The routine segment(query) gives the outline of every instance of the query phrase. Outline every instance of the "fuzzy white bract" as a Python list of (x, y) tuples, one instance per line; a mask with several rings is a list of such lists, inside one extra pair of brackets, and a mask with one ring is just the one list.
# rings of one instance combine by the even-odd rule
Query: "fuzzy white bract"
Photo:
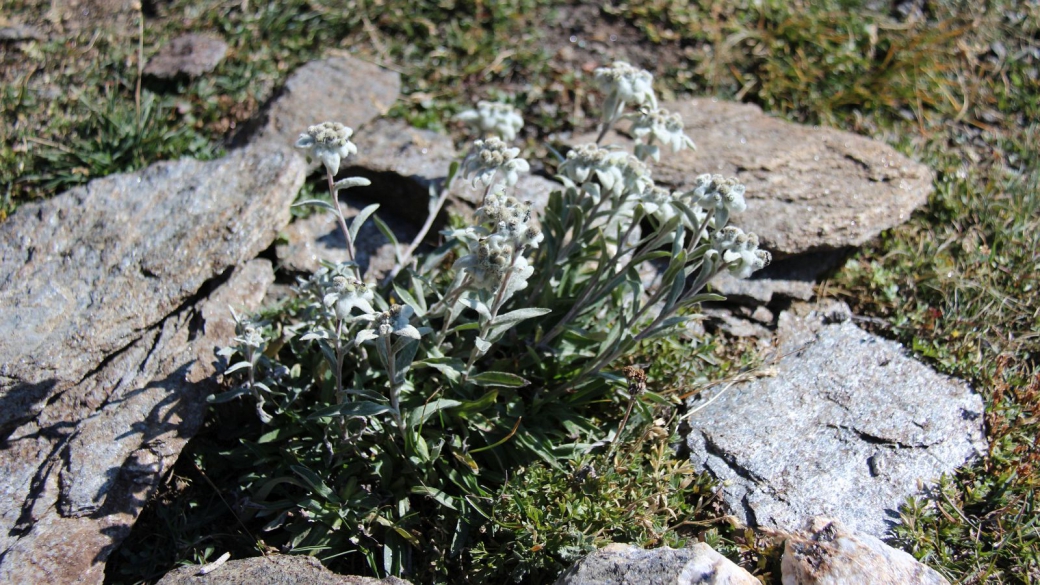
[(474, 142), (474, 149), (465, 159), (462, 166), (462, 177), (472, 178), (474, 186), (478, 181), (486, 186), (491, 185), (495, 175), (500, 170), (503, 174), (503, 179), (506, 185), (512, 186), (516, 184), (519, 178), (519, 173), (528, 172), (530, 167), (526, 160), (518, 157), (520, 149), (515, 147), (510, 147), (503, 141), (496, 137), (491, 137), (485, 140), (478, 140)]
[(507, 141), (512, 141), (523, 126), (524, 122), (519, 110), (508, 104), (497, 102), (479, 101), (476, 109), (467, 110), (457, 115), (456, 119), (464, 122), (476, 130), (482, 135), (497, 135)]
[(353, 154), (357, 153), (356, 145), (349, 140), (353, 134), (353, 129), (336, 122), (326, 122), (308, 127), (306, 132), (301, 134), (296, 142), (295, 147), (320, 160), (332, 176), (338, 173), (342, 160)]
[(732, 226), (727, 226), (714, 234), (712, 238), (712, 249), (706, 254), (706, 258), (716, 262), (720, 260), (729, 270), (732, 275), (738, 278), (747, 278), (755, 271), (762, 269), (770, 263), (771, 257), (769, 252), (758, 249), (759, 243), (758, 237), (752, 233), (745, 233), (739, 228)]

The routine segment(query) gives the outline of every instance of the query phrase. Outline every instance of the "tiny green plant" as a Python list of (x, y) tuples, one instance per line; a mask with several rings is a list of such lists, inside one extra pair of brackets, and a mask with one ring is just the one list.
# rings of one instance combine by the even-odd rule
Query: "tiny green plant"
[[(424, 575), (435, 581), (476, 558), (466, 553), (481, 534), (495, 533), (502, 514), (492, 510), (497, 492), (528, 469), (567, 470), (580, 461), (607, 464), (630, 429), (652, 426), (654, 406), (668, 400), (647, 390), (645, 373), (620, 363), (643, 342), (674, 334), (705, 300), (720, 299), (702, 290), (723, 269), (743, 278), (770, 262), (755, 236), (729, 225), (729, 217), (745, 209), (743, 185), (717, 174), (694, 177), (689, 191), (671, 191), (654, 185), (648, 161), (660, 158), (660, 144), (678, 150), (693, 146), (678, 117), (658, 108), (649, 73), (617, 62), (595, 73), (606, 100), (598, 142), (574, 147), (559, 165), (560, 188), (552, 193), (545, 210), (534, 210), (516, 189), (530, 165), (508, 141), (524, 123), (510, 106), (484, 103), (459, 117), (482, 134), (461, 164), (453, 164), (443, 188), (431, 200), (430, 219), (411, 243), (399, 243), (369, 205), (348, 224), (337, 197), (340, 190), (369, 184), (364, 178), (335, 179), (343, 160), (356, 152), (352, 129), (331, 121), (309, 127), (296, 144), (324, 166), (331, 199), (304, 201), (335, 215), (345, 239), (349, 261), (325, 267), (298, 284), (297, 293), (281, 310), (238, 319), (239, 337), (222, 352), (231, 389), (209, 398), (216, 403), (249, 396), (266, 431), (259, 438), (244, 443), (232, 456), (244, 466), (241, 482), (249, 518), (262, 523), (266, 543), (291, 552), (316, 554), (325, 561), (368, 566), (375, 574)], [(459, 179), (484, 187), (483, 203), (467, 226), (445, 231), (445, 244), (417, 254), (445, 199)], [(397, 248), (396, 265), (382, 283), (365, 282), (353, 249), (359, 229), (371, 219)], [(630, 121), (636, 152), (601, 144), (610, 129), (621, 120)]]

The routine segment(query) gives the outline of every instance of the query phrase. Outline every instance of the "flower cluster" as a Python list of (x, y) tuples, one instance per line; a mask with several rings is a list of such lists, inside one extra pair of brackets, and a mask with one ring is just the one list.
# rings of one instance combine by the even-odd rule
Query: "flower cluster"
[(505, 195), (500, 188), (486, 196), (483, 206), (477, 210), (478, 217), (492, 225), (493, 232), (482, 226), (457, 231), (454, 235), (467, 242), (470, 253), (456, 261), (454, 269), (465, 270), (471, 276), (475, 289), (493, 292), (503, 285), (503, 278), (509, 275), (504, 294), (506, 298), (527, 286), (527, 281), (534, 271), (523, 254), (528, 248), (537, 248), (544, 236), (539, 227), (533, 223), (530, 204)]
[[(345, 264), (341, 264), (334, 267), (323, 267), (313, 274), (309, 280), (303, 284), (302, 289), (321, 299), (321, 303), (324, 307), (333, 311), (337, 318), (344, 320), (371, 319), (371, 315), (376, 312), (371, 303), (374, 299), (374, 294), (366, 284), (355, 278), (350, 268)], [(354, 309), (361, 310), (361, 315), (355, 315)]]
[(410, 320), (414, 313), (414, 309), (408, 305), (404, 305), (394, 304), (386, 311), (378, 315), (375, 320), (378, 332), (380, 337), (390, 337), (392, 334), (417, 340), (421, 338), (421, 333), (416, 327), (410, 324)]
[(456, 119), (466, 123), (482, 135), (487, 135), (491, 134), (500, 136), (507, 141), (514, 140), (518, 132), (523, 127), (524, 122), (519, 110), (508, 104), (497, 102), (479, 101), (476, 109), (467, 110), (457, 115)]
[(648, 71), (637, 69), (624, 62), (615, 62), (609, 67), (597, 68), (594, 73), (596, 83), (607, 96), (604, 108), (604, 119), (614, 118), (621, 109), (627, 104), (633, 104), (638, 106), (649, 105), (656, 108), (657, 101), (652, 86), (653, 77)]
[(649, 169), (640, 161), (625, 151), (602, 148), (594, 144), (580, 145), (568, 152), (567, 157), (559, 167), (560, 179), (568, 186), (579, 186), (598, 203), (601, 197), (608, 196), (618, 202), (628, 194), (638, 194), (653, 185)]
[(660, 157), (660, 148), (654, 143), (655, 141), (670, 147), (674, 153), (686, 148), (695, 148), (691, 139), (684, 134), (684, 122), (678, 113), (669, 113), (665, 108), (658, 108), (642, 107), (637, 114), (631, 116), (632, 124), (630, 130), (635, 139), (635, 155), (642, 160), (649, 158), (659, 162)]
[(350, 141), (353, 131), (352, 129), (336, 122), (326, 122), (308, 127), (306, 132), (300, 135), (296, 143), (295, 147), (320, 160), (332, 176), (338, 173), (342, 160), (353, 154), (357, 153), (356, 145)]
[(717, 263), (720, 258), (722, 263), (729, 269), (730, 273), (738, 278), (747, 278), (752, 272), (762, 269), (771, 262), (771, 256), (769, 252), (758, 249), (759, 243), (758, 237), (752, 233), (746, 234), (739, 228), (732, 226), (728, 226), (714, 233), (712, 240), (712, 248), (706, 254), (705, 258)]
[(526, 160), (518, 157), (520, 150), (515, 147), (510, 147), (503, 141), (496, 137), (491, 137), (485, 140), (478, 140), (474, 142), (474, 149), (466, 158), (462, 166), (462, 173), (464, 177), (472, 177), (474, 186), (478, 181), (486, 186), (491, 184), (496, 173), (501, 170), (506, 184), (510, 186), (515, 185), (519, 178), (519, 173), (528, 172), (530, 167)]
[(743, 212), (746, 208), (746, 203), (744, 199), (746, 188), (734, 178), (727, 178), (721, 175), (703, 174), (696, 177), (694, 189), (690, 193), (693, 197), (695, 202), (706, 210), (714, 210), (716, 223), (723, 226), (728, 219), (729, 215), (735, 212)]

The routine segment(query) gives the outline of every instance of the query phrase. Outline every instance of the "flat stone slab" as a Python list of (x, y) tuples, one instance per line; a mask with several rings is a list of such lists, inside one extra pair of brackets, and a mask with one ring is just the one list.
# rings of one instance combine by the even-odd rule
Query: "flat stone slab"
[(590, 554), (578, 562), (557, 579), (557, 585), (760, 585), (760, 581), (745, 570), (721, 555), (705, 543), (697, 543), (690, 547), (678, 549), (663, 547), (648, 550), (626, 544), (612, 544)]
[[(389, 110), (399, 96), (401, 88), (400, 75), (371, 63), (346, 55), (340, 55), (304, 64), (290, 76), (283, 89), (265, 108), (259, 128), (250, 128), (247, 133), (256, 132), (256, 136), (248, 138), (250, 143), (269, 142), (283, 148), (292, 148), (298, 138), (309, 126), (326, 121), (340, 122), (356, 131), (363, 126)], [(321, 164), (313, 160), (308, 168), (315, 169)]]
[(0, 583), (102, 583), (106, 560), (126, 536), (165, 472), (172, 467), (185, 444), (201, 426), (207, 409), (205, 397), (219, 389), (215, 382), (214, 348), (229, 344), (235, 333), (230, 306), (241, 312), (255, 311), (275, 276), (268, 260), (255, 260), (235, 270), (228, 280), (209, 294), (170, 315), (54, 401), (34, 420), (19, 426), (5, 441), (0, 461)]
[(172, 40), (150, 59), (144, 70), (145, 74), (164, 79), (171, 79), (182, 75), (192, 77), (196, 77), (213, 70), (222, 62), (228, 51), (227, 43), (215, 35), (199, 33), (193, 33), (180, 36)]
[(273, 554), (265, 557), (256, 557), (229, 561), (207, 573), (200, 574), (201, 566), (187, 566), (178, 568), (164, 576), (156, 585), (293, 585), (297, 584), (318, 585), (411, 585), (408, 581), (393, 577), (382, 579), (366, 577), (339, 575), (328, 570), (314, 557)]
[[(735, 177), (747, 186), (747, 210), (730, 218), (733, 224), (759, 235), (763, 248), (772, 252), (776, 259), (794, 255), (860, 246), (883, 231), (907, 221), (914, 210), (925, 204), (932, 189), (932, 174), (927, 167), (909, 159), (886, 144), (854, 134), (830, 128), (801, 126), (765, 115), (757, 106), (700, 98), (662, 104), (667, 109), (682, 115), (687, 133), (697, 145), (697, 149), (673, 153), (665, 148), (659, 163), (651, 165), (656, 183), (678, 189), (691, 186), (696, 175), (710, 172)], [(614, 133), (604, 143), (625, 144), (631, 152), (631, 141)], [(594, 134), (572, 139), (573, 145), (595, 139)]]
[(161, 477), (202, 422), (206, 395), (214, 391), (215, 348), (228, 344), (235, 333), (229, 307), (244, 312), (255, 310), (275, 277), (269, 260), (249, 261), (269, 246), (289, 218), (289, 206), (303, 182), (303, 166), (299, 158), (279, 150), (249, 147), (220, 160), (162, 162), (138, 172), (99, 179), (44, 202), (22, 206), (0, 229), (0, 362), (0, 583), (101, 582), (106, 559), (124, 538)]
[(881, 537), (898, 518), (896, 511), (907, 497), (919, 493), (919, 481), (931, 482), (985, 452), (982, 398), (961, 381), (946, 377), (909, 357), (903, 346), (867, 333), (852, 323), (845, 305), (817, 306), (797, 303), (779, 316), (777, 338), (779, 361), (758, 378), (735, 384), (719, 385), (689, 402), (691, 431), (687, 437), (692, 463), (724, 482), (725, 503), (744, 523), (788, 531), (798, 530), (810, 516), (825, 515), (841, 520), (851, 529)]

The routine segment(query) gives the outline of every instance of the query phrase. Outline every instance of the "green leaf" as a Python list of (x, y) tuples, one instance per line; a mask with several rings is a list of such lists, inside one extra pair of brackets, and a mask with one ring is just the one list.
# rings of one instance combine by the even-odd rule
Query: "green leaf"
[(353, 218), (348, 230), (350, 234), (352, 242), (357, 242), (357, 236), (364, 222), (379, 208), (379, 204), (372, 204), (363, 208), (358, 215)]
[(336, 207), (327, 201), (314, 199), (315, 200), (307, 200), (295, 203), (291, 207), (297, 207), (312, 206), (322, 208), (331, 211), (338, 216), (339, 212)]
[(245, 361), (241, 361), (231, 366), (224, 371), (225, 376), (239, 370), (248, 368), (252, 366), (251, 362)]
[(357, 401), (341, 404), (331, 405), (320, 409), (307, 416), (307, 420), (315, 420), (323, 418), (350, 417), (367, 417), (390, 412), (391, 408), (387, 405), (368, 401)]
[(393, 231), (377, 216), (373, 215), (372, 219), (379, 230), (393, 245), (395, 250), (395, 260), (399, 260), (398, 255), (400, 249), (400, 245)]
[(250, 394), (250, 389), (243, 386), (232, 390), (217, 394), (207, 396), (207, 403), (214, 404), (226, 403), (240, 396)]
[(468, 414), (478, 412), (486, 409), (491, 406), (496, 402), (498, 395), (498, 390), (491, 390), (486, 393), (477, 400), (471, 401), (463, 402), (458, 411), (463, 414)]
[(442, 505), (452, 510), (457, 510), (457, 509), (451, 497), (444, 492), (435, 488), (420, 485), (411, 487), (411, 493), (430, 497)]
[(412, 307), (418, 317), (424, 317), (425, 311), (419, 304), (415, 297), (407, 290), (395, 283), (392, 285), (395, 293), (404, 303)]
[(517, 375), (505, 372), (490, 371), (484, 372), (471, 377), (468, 379), (479, 386), (486, 386), (490, 387), (494, 386), (516, 388), (524, 387), (530, 384), (529, 381)]
[(450, 399), (439, 399), (415, 408), (409, 413), (409, 426), (415, 428), (429, 420), (433, 415), (442, 410), (454, 408), (463, 405), (461, 401)]
[(551, 309), (541, 308), (521, 308), (505, 314), (496, 316), (491, 323), (494, 326), (504, 326), (518, 323), (523, 320), (541, 316), (552, 312)]
[(308, 468), (301, 465), (290, 465), (290, 469), (300, 477), (311, 489), (314, 492), (321, 497), (334, 503), (339, 503), (339, 499), (333, 491), (324, 482), (317, 474)]

